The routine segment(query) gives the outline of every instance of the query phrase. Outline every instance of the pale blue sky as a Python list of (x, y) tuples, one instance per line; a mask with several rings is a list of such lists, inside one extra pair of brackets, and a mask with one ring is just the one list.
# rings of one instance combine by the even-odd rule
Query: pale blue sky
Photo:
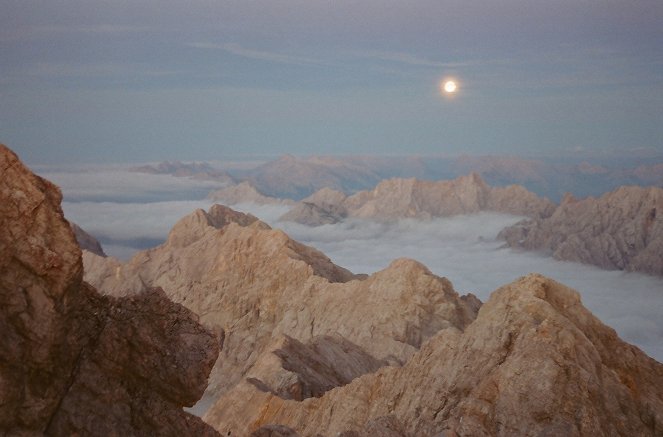
[[(657, 0), (449, 1), (172, 1), (166, 0), (0, 1), (0, 139), (32, 163), (87, 161), (95, 162), (176, 159), (217, 159), (244, 154), (453, 154), (464, 152), (479, 154), (560, 155), (583, 149), (598, 153), (649, 149), (663, 153), (663, 2)], [(438, 82), (449, 75), (457, 78), (461, 87), (453, 100), (439, 96)]]

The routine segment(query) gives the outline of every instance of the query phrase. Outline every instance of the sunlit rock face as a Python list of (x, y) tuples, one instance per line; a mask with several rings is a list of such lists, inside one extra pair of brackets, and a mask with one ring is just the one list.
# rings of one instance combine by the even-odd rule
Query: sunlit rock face
[(561, 204), (550, 217), (526, 220), (502, 231), (499, 237), (505, 239), (510, 246), (519, 248), (548, 251), (557, 259), (593, 264), (603, 268), (636, 271), (657, 275), (663, 275), (663, 189), (655, 187), (646, 188), (630, 186), (617, 189), (598, 198), (576, 199), (568, 194)]
[(424, 219), (490, 211), (540, 218), (549, 216), (555, 210), (555, 205), (545, 198), (541, 198), (518, 185), (513, 185), (506, 187), (491, 187), (484, 182), (478, 174), (473, 173), (450, 181), (423, 181), (415, 179), (391, 179), (380, 182), (373, 190), (360, 192), (348, 197), (331, 190), (321, 190), (303, 201), (283, 216), (281, 220), (293, 221), (312, 226), (338, 222), (347, 217), (354, 217), (387, 220), (403, 218), (417, 218)]
[(0, 145), (0, 328), (0, 435), (159, 435), (218, 435), (199, 419), (183, 412), (182, 407), (196, 402), (206, 387), (208, 375), (218, 355), (218, 342), (215, 336), (203, 328), (189, 310), (168, 300), (162, 290), (150, 289), (125, 299), (102, 296), (82, 280), (83, 268), (80, 249), (69, 224), (64, 219), (60, 208), (61, 194), (56, 186), (30, 172), (8, 148)]
[(663, 365), (648, 357), (638, 349), (621, 341), (612, 329), (604, 325), (582, 306), (577, 292), (540, 275), (531, 274), (497, 290), (481, 308), (476, 319), (462, 331), (452, 328), (440, 330), (403, 367), (386, 367), (318, 397), (298, 402), (247, 383), (242, 383), (210, 409), (204, 419), (220, 431), (243, 435), (277, 426), (288, 435), (335, 435), (452, 436), (630, 435), (657, 436), (663, 429)]
[[(106, 293), (117, 295), (131, 293), (143, 287), (162, 287), (170, 297), (200, 315), (202, 322), (223, 336), (224, 344), (221, 358), (212, 374), (208, 395), (218, 397), (245, 379), (256, 375), (256, 368), (264, 365), (264, 354), (286, 335), (293, 340), (285, 350), (337, 350), (331, 340), (320, 343), (320, 338), (336, 338), (347, 346), (346, 354), (334, 354), (337, 360), (355, 350), (353, 357), (371, 364), (361, 364), (351, 377), (328, 377), (337, 367), (314, 377), (308, 372), (294, 371), (299, 377), (302, 392), (321, 393), (372, 369), (377, 365), (402, 365), (429, 338), (441, 329), (452, 326), (461, 330), (473, 319), (480, 304), (473, 296), (459, 297), (448, 280), (436, 276), (418, 262), (407, 259), (396, 260), (387, 268), (370, 276), (354, 274), (334, 264), (323, 253), (290, 239), (283, 231), (273, 229), (255, 218), (216, 204), (208, 212), (197, 210), (176, 224), (164, 245), (139, 253), (126, 263), (85, 252), (86, 279)], [(285, 390), (272, 388), (275, 393)]]

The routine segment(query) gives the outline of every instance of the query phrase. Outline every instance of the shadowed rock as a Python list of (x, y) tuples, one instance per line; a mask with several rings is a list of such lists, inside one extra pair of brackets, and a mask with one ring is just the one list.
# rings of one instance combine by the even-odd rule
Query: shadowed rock
[(32, 174), (8, 148), (0, 146), (0, 311), (0, 435), (178, 435), (187, 434), (218, 435), (199, 419), (182, 411), (183, 406), (192, 405), (203, 394), (209, 373), (218, 355), (217, 339), (196, 322), (196, 316), (180, 305), (171, 303), (161, 290), (148, 290), (131, 297), (118, 299), (101, 295), (83, 281), (81, 253), (71, 228), (64, 218), (60, 207), (61, 193), (53, 184)]
[(106, 256), (100, 243), (97, 239), (74, 223), (70, 221), (70, 225), (74, 233), (77, 242), (82, 250), (86, 250), (91, 252), (97, 255), (102, 257), (106, 257)]

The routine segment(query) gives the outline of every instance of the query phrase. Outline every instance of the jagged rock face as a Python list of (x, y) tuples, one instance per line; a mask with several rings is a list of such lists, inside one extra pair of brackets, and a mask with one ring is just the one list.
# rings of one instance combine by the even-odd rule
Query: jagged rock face
[[(482, 306), (475, 321), (462, 332), (453, 328), (442, 330), (432, 338), (402, 367), (386, 367), (357, 379), (320, 397), (299, 402), (284, 399), (248, 384), (237, 385), (232, 402), (241, 402), (245, 409), (240, 411), (227, 404), (229, 399), (221, 398), (203, 418), (222, 432), (246, 434), (268, 424), (285, 426), (303, 436), (322, 435), (468, 436), (615, 435), (657, 436), (663, 432), (663, 365), (648, 357), (636, 347), (624, 343), (611, 328), (605, 326), (582, 306), (578, 293), (541, 275), (532, 274), (494, 292), (488, 302)], [(377, 427), (377, 434), (368, 433), (369, 427)]]
[[(345, 385), (357, 377), (367, 373), (371, 373), (388, 363), (375, 359), (360, 347), (340, 336), (326, 336), (314, 337), (305, 344), (283, 334), (271, 344), (246, 375), (246, 381), (263, 391), (267, 391), (285, 399), (302, 400), (311, 397), (319, 397), (331, 389)], [(227, 397), (232, 400), (232, 394)]]
[(0, 267), (0, 331), (0, 348), (2, 355), (0, 362), (0, 429), (44, 430), (66, 387), (66, 377), (53, 378), (54, 368), (72, 369), (77, 354), (68, 347), (65, 327), (70, 323), (69, 313), (77, 307), (68, 305), (68, 296), (76, 297), (80, 292), (78, 288), (82, 277), (79, 249), (60, 209), (61, 193), (57, 187), (29, 172), (9, 149), (0, 145)]
[(294, 204), (294, 202), (290, 200), (266, 196), (259, 192), (250, 182), (245, 181), (238, 184), (216, 190), (210, 193), (208, 196), (211, 200), (217, 201), (221, 201), (229, 205), (234, 205), (242, 203), (252, 203), (261, 205), (266, 204), (283, 204), (287, 205)]
[(54, 435), (132, 435), (136, 434), (173, 435), (194, 432), (203, 435), (218, 435), (194, 417), (182, 412), (182, 406), (193, 406), (207, 387), (207, 379), (218, 354), (218, 343), (214, 336), (197, 323), (190, 311), (169, 301), (161, 289), (151, 289), (131, 297), (117, 299), (98, 295), (91, 287), (88, 292), (94, 304), (88, 309), (96, 314), (95, 323), (88, 332), (89, 338), (80, 353), (74, 377), (48, 425), (47, 433)]
[(568, 195), (550, 218), (526, 220), (502, 231), (498, 237), (505, 239), (510, 246), (520, 248), (550, 251), (556, 259), (592, 264), (608, 269), (621, 269), (663, 275), (663, 189), (655, 187), (646, 188), (636, 187), (623, 187), (597, 198), (589, 198), (578, 200)]
[(476, 173), (449, 181), (422, 181), (415, 179), (391, 179), (380, 182), (373, 191), (361, 191), (349, 197), (314, 195), (311, 200), (303, 202), (280, 218), (284, 220), (289, 220), (311, 225), (317, 225), (336, 222), (346, 216), (384, 220), (403, 218), (421, 218), (442, 217), (486, 211), (493, 211), (533, 217), (548, 217), (556, 208), (550, 201), (538, 197), (521, 186), (515, 185), (504, 187), (489, 187)]
[(74, 223), (70, 221), (70, 225), (77, 241), (81, 249), (89, 251), (99, 256), (104, 257), (106, 256), (100, 243), (96, 238), (91, 235)]
[(100, 295), (82, 280), (81, 253), (69, 224), (65, 221), (60, 207), (61, 195), (57, 187), (31, 173), (8, 148), (0, 144), (0, 332), (0, 435), (120, 435), (179, 434), (192, 431), (204, 435), (218, 435), (200, 420), (183, 412), (181, 406), (193, 404), (203, 392), (208, 374), (216, 359), (218, 343), (215, 337), (196, 322), (190, 311), (169, 301), (161, 291), (151, 290), (131, 298), (116, 299)]
[(291, 240), (281, 231), (271, 229), (262, 222), (242, 223), (232, 219), (221, 227), (215, 227), (206, 217), (211, 214), (200, 210), (183, 219), (173, 230), (164, 245), (138, 254), (128, 263), (122, 264), (111, 258), (101, 258), (85, 253), (86, 279), (105, 292), (119, 295), (140, 287), (158, 286), (163, 288), (174, 301), (181, 303), (200, 315), (202, 322), (225, 336), (222, 356), (211, 378), (209, 391), (213, 396), (227, 391), (247, 374), (273, 341), (283, 334), (305, 343), (317, 336), (338, 335), (355, 344), (377, 360), (401, 365), (429, 338), (440, 329), (451, 326), (461, 329), (474, 318), (478, 305), (476, 298), (461, 299), (446, 279), (436, 277), (422, 265), (410, 260), (398, 260), (386, 269), (369, 277), (355, 275), (335, 265), (319, 251)]

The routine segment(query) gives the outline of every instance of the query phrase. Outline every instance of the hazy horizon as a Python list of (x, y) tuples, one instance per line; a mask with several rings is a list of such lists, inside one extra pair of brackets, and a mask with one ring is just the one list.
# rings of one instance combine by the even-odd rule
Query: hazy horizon
[[(578, 153), (660, 153), (663, 146), (663, 3), (652, 0), (618, 2), (562, 0), (554, 3), (508, 0), (504, 2), (419, 0), (412, 2), (375, 1), (356, 2), (260, 1), (191, 2), (140, 0), (128, 3), (70, 0), (50, 2), (7, 0), (0, 7), (0, 97), (0, 139), (29, 163), (107, 162), (216, 159), (236, 155), (450, 154), (561, 156)], [(440, 82), (453, 78), (459, 87), (453, 96), (440, 91)]]

